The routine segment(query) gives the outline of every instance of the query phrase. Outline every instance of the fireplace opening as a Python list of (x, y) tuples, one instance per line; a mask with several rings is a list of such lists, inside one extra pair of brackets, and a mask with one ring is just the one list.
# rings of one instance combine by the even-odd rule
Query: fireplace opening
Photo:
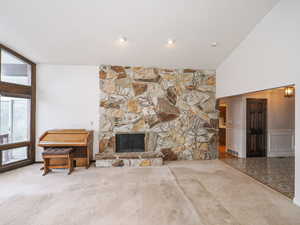
[(116, 152), (120, 153), (129, 152), (144, 152), (145, 150), (145, 134), (139, 133), (137, 134), (116, 134)]

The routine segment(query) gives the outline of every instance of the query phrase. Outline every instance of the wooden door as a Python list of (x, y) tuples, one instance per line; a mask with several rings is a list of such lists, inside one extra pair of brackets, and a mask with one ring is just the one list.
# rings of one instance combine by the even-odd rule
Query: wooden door
[(247, 118), (246, 116), (247, 124), (247, 157), (264, 157), (266, 156), (267, 144), (267, 99), (247, 99)]

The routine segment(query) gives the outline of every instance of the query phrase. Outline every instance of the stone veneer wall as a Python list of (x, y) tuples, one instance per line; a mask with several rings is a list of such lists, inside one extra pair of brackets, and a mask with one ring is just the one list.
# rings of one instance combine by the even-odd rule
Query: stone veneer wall
[(100, 137), (99, 148), (100, 152), (115, 153), (115, 133), (131, 133), (146, 132), (147, 151), (163, 152), (173, 159), (213, 159), (217, 158), (217, 141), (218, 113), (216, 109), (215, 86), (215, 71), (185, 69), (181, 70), (134, 67), (108, 66), (101, 66), (99, 73), (101, 94), (100, 107)]

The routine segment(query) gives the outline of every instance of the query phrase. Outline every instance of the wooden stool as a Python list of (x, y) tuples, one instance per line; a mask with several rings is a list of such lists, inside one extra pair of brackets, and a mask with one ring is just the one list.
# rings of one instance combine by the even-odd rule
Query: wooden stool
[[(69, 170), (68, 175), (70, 175), (73, 170), (73, 155), (72, 153), (73, 149), (71, 148), (46, 148), (42, 154), (42, 155), (44, 162), (44, 168), (43, 166), (44, 171), (43, 176), (47, 174), (47, 173), (51, 171), (51, 169), (58, 168), (68, 168)], [(53, 164), (50, 162), (52, 158), (53, 160), (58, 159), (65, 159), (66, 163), (64, 164)]]

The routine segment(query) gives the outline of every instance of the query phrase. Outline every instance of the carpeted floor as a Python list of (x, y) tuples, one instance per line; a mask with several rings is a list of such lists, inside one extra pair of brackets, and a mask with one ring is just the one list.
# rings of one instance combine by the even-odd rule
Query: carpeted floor
[(291, 200), (250, 178), (220, 161), (185, 161), (173, 162), (159, 168), (102, 168), (77, 169), (68, 177), (64, 171), (53, 172), (43, 178), (39, 169), (39, 164), (0, 174), (0, 225), (121, 225), (234, 225), (300, 225), (300, 208), (292, 204)]

